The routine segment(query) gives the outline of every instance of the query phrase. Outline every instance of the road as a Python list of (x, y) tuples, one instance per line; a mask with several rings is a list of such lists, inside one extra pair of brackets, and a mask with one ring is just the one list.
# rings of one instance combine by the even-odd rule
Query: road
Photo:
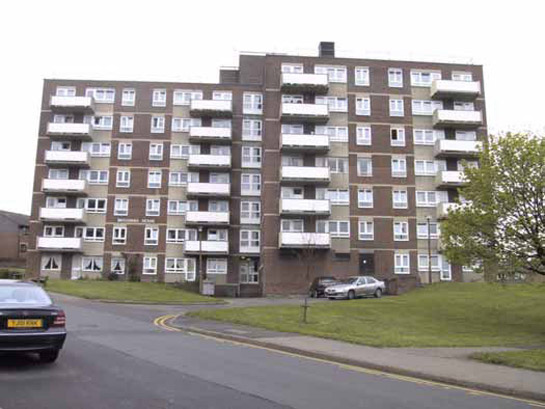
[(360, 372), (338, 365), (190, 334), (166, 331), (153, 325), (153, 319), (161, 315), (182, 311), (181, 307), (120, 305), (93, 302), (66, 297), (59, 297), (59, 303), (65, 308), (68, 319), (69, 337), (59, 360), (53, 365), (40, 365), (31, 357), (0, 356), (0, 409), (69, 409), (136, 408), (140, 409), (189, 408), (193, 409), (208, 408), (266, 409), (271, 408), (419, 408), (459, 409), (464, 408), (530, 408), (527, 402), (493, 396), (480, 395), (454, 388), (451, 389)]

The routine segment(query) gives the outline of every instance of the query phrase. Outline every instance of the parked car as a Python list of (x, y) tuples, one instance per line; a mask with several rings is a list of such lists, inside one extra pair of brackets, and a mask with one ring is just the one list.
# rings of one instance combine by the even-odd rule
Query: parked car
[(341, 280), (338, 284), (325, 288), (325, 296), (331, 299), (335, 299), (339, 298), (346, 299), (354, 299), (358, 297), (369, 296), (373, 296), (377, 298), (381, 297), (385, 290), (385, 283), (369, 276), (354, 276)]
[(64, 311), (59, 307), (55, 305), (45, 291), (38, 285), (34, 283), (15, 280), (0, 280), (0, 352), (31, 352), (38, 353), (41, 362), (48, 363), (54, 362), (57, 358), (66, 338), (66, 331), (65, 327), (66, 317)]
[(309, 293), (310, 297), (317, 298), (325, 295), (325, 289), (330, 286), (337, 284), (338, 280), (334, 277), (328, 276), (321, 277), (316, 277), (311, 284), (309, 289)]

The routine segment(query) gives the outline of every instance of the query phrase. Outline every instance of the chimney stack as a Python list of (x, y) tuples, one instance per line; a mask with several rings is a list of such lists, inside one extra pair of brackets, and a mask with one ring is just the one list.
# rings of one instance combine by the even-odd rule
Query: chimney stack
[(320, 42), (319, 47), (319, 57), (327, 57), (334, 58), (335, 56), (335, 46), (334, 42)]

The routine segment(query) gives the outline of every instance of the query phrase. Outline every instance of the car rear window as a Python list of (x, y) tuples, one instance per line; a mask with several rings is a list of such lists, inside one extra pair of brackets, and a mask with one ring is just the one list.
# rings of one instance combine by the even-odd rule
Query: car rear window
[(9, 285), (7, 286), (0, 286), (0, 306), (3, 304), (30, 305), (47, 305), (52, 303), (49, 297), (42, 288), (34, 286), (16, 285)]

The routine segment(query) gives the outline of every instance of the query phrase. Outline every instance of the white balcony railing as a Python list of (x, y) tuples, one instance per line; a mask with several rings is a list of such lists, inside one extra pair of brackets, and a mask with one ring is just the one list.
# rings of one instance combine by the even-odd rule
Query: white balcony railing
[(86, 123), (48, 123), (47, 130), (47, 135), (58, 136), (62, 136), (85, 137), (90, 137), (92, 132), (91, 125)]
[(281, 134), (281, 145), (283, 149), (306, 150), (310, 150), (327, 151), (329, 148), (329, 135), (317, 135), (295, 134)]
[(285, 248), (328, 248), (331, 246), (331, 242), (329, 233), (292, 232), (280, 232), (279, 235), (279, 246)]
[(482, 142), (480, 141), (451, 140), (446, 139), (442, 139), (436, 141), (434, 152), (436, 156), (457, 156), (477, 156), (482, 148)]
[(330, 200), (298, 199), (282, 198), (280, 204), (280, 210), (282, 214), (302, 214), (329, 215), (331, 212)]
[(61, 222), (72, 222), (81, 223), (85, 221), (85, 214), (84, 209), (78, 208), (41, 208), (39, 215), (40, 220), (44, 221)]
[(456, 203), (452, 203), (444, 202), (443, 203), (439, 203), (437, 207), (437, 218), (439, 219), (443, 219), (447, 217), (449, 212), (453, 210), (457, 209), (461, 206), (460, 205)]
[(287, 73), (283, 73), (281, 80), (281, 88), (285, 91), (312, 91), (316, 93), (326, 93), (328, 90), (328, 76), (324, 74), (305, 74)]
[(260, 247), (258, 246), (240, 246), (240, 253), (249, 254), (259, 254), (260, 252)]
[(49, 150), (45, 152), (45, 163), (51, 165), (74, 165), (89, 166), (89, 152), (77, 151), (53, 151)]
[(329, 120), (329, 110), (327, 105), (323, 104), (308, 104), (286, 103), (282, 103), (282, 118), (285, 120), (289, 120), (291, 119), (296, 120), (325, 121)]
[(191, 127), (189, 135), (191, 139), (196, 140), (209, 140), (219, 142), (223, 141), (227, 142), (231, 141), (232, 135), (231, 128), (205, 127)]
[(53, 110), (61, 110), (67, 112), (75, 112), (77, 111), (90, 112), (94, 111), (94, 100), (92, 97), (76, 96), (52, 96), (50, 100), (50, 105)]
[(229, 246), (228, 241), (184, 241), (184, 252), (191, 253), (216, 254), (227, 254), (229, 250)]
[(431, 91), (431, 96), (436, 99), (443, 98), (454, 98), (467, 100), (470, 99), (474, 99), (480, 95), (481, 91), (481, 84), (477, 81), (465, 81), (443, 80), (436, 80), (432, 82)]
[(78, 179), (43, 179), (42, 184), (42, 191), (45, 193), (52, 193), (75, 194), (87, 194), (87, 181)]
[(453, 110), (435, 110), (433, 116), (433, 125), (436, 127), (442, 127), (455, 126), (459, 128), (475, 128), (483, 124), (482, 111)]
[(82, 252), (82, 238), (58, 237), (37, 237), (37, 246), (38, 250), (42, 251), (69, 252)]
[(200, 224), (221, 225), (228, 225), (230, 222), (230, 212), (197, 211), (187, 211), (186, 214), (186, 223)]
[(436, 176), (436, 185), (444, 187), (452, 186), (455, 187), (462, 186), (465, 182), (462, 171), (439, 171)]
[(190, 154), (188, 164), (188, 166), (199, 167), (222, 168), (229, 168), (231, 165), (231, 157), (230, 155), (194, 154)]
[(230, 196), (230, 183), (205, 183), (189, 182), (187, 185), (187, 194), (191, 195), (200, 196)]
[(232, 115), (232, 102), (223, 100), (192, 100), (190, 106), (190, 110), (192, 115), (212, 116), (227, 117)]
[(281, 180), (284, 181), (311, 182), (330, 182), (330, 172), (329, 167), (321, 167), (299, 166), (281, 166)]

